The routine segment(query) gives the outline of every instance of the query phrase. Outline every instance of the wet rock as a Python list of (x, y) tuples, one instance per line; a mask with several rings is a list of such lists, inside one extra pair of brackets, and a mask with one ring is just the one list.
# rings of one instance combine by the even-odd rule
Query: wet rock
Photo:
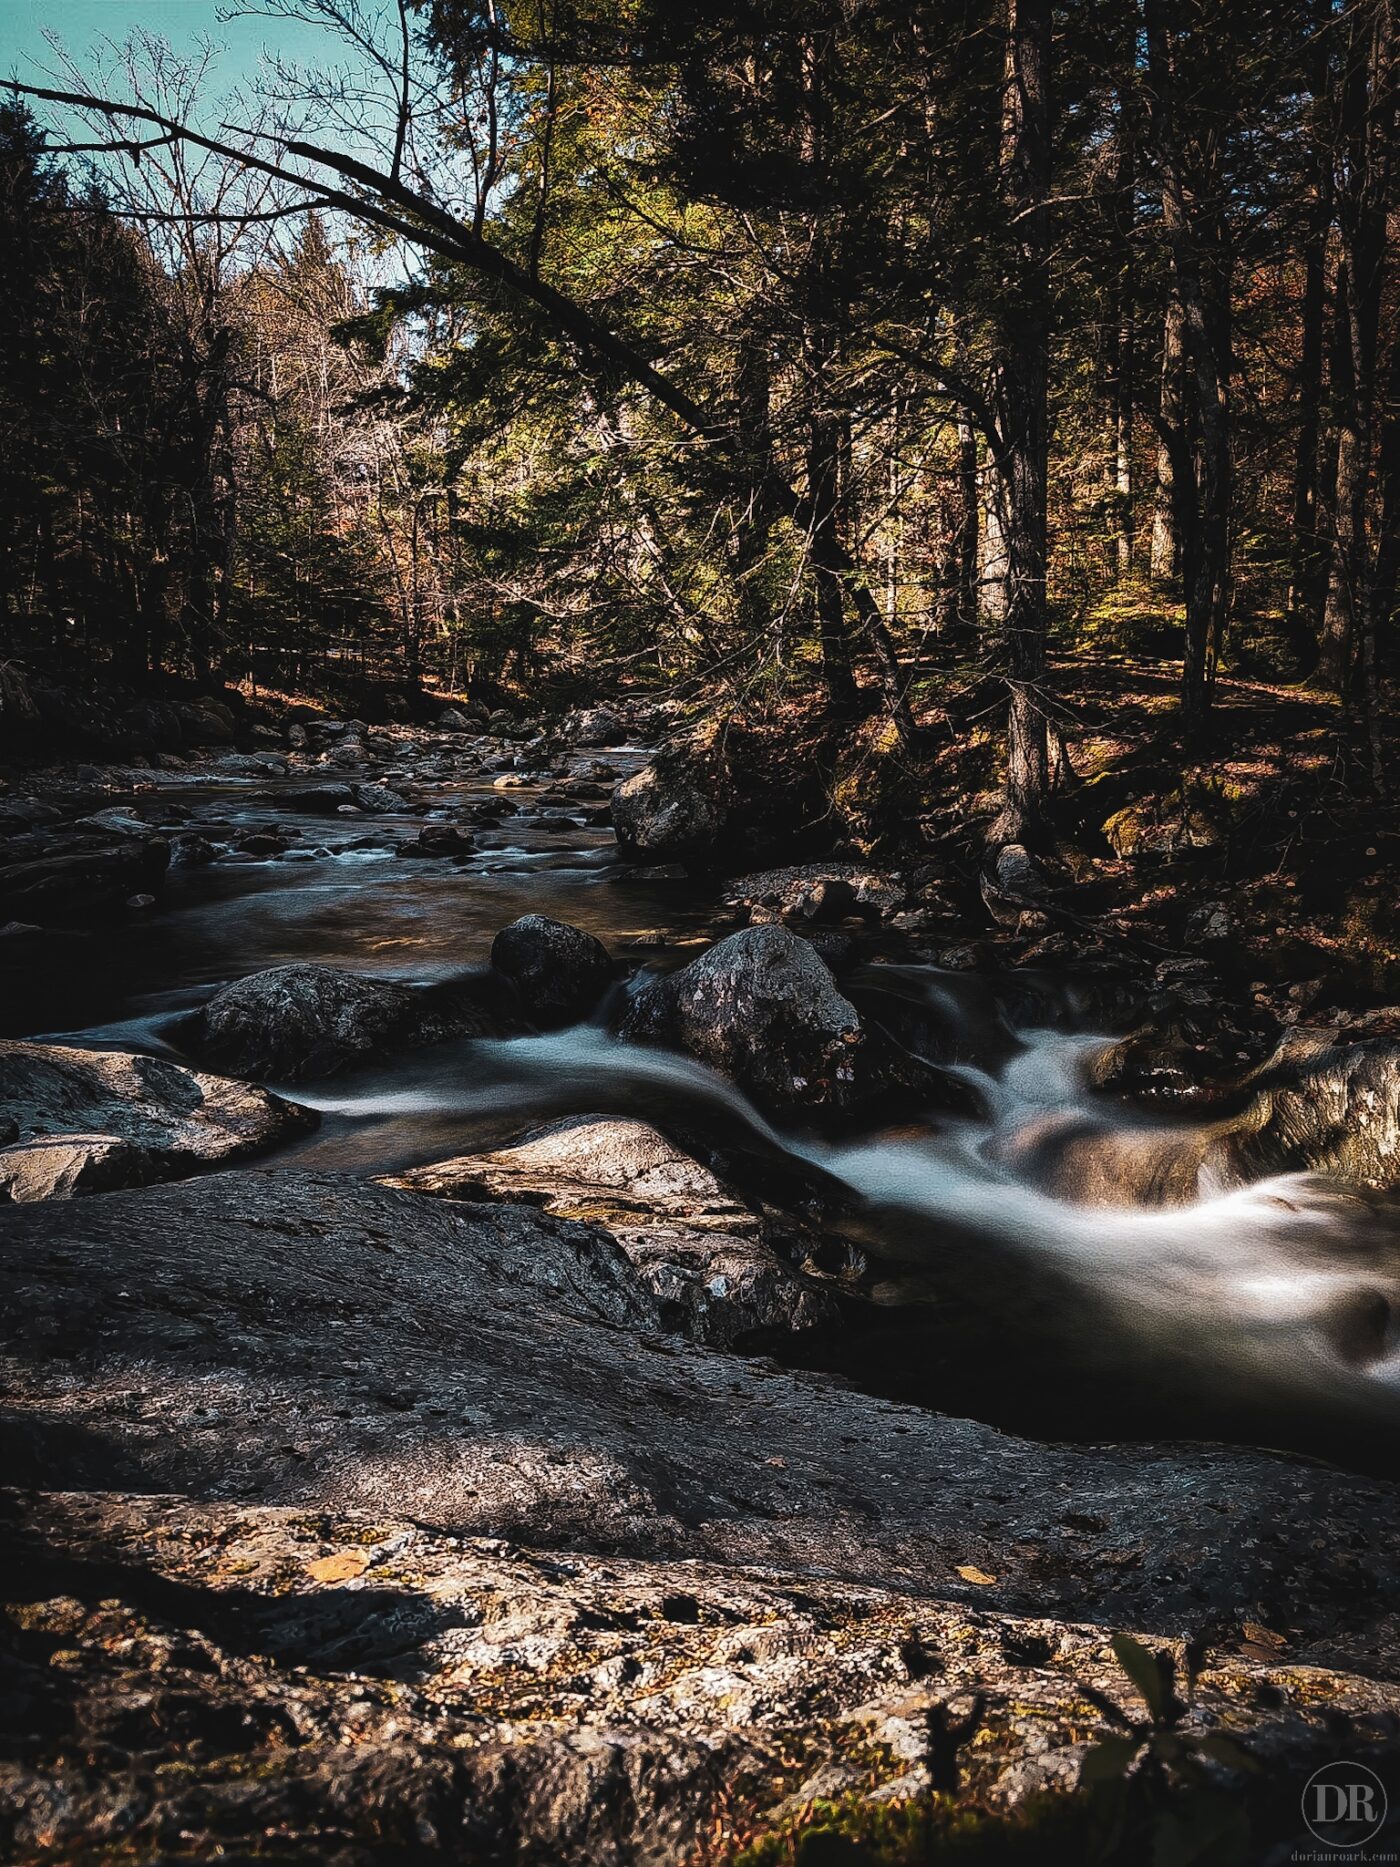
[(430, 823), (424, 825), (415, 837), (401, 845), (399, 852), (402, 856), (431, 858), (469, 854), (476, 846), (474, 837), (453, 825), (442, 823)]
[(1273, 1057), (1247, 1079), (1258, 1099), (1242, 1118), (1234, 1148), (1248, 1174), (1301, 1169), (1334, 1174), (1349, 1182), (1387, 1191), (1400, 1185), (1400, 1045), (1383, 1041), (1337, 1045), (1330, 1032), (1299, 1026), (1286, 1033)]
[(793, 1269), (766, 1238), (758, 1215), (721, 1186), (711, 1171), (644, 1122), (587, 1115), (548, 1125), (506, 1149), (436, 1163), (387, 1180), (386, 1184), (458, 1199), (518, 1200), (558, 1216), (605, 1225), (658, 1303), (661, 1323), (699, 1341), (722, 1347), (772, 1332), (790, 1333), (833, 1320), (838, 1303), (830, 1286)]
[(216, 860), (217, 851), (214, 845), (204, 836), (196, 832), (179, 833), (171, 839), (171, 862), (177, 866), (204, 866)]
[(651, 763), (621, 782), (612, 795), (612, 815), (620, 850), (628, 857), (703, 862), (714, 855), (729, 814), (722, 775), (715, 755), (686, 742), (661, 751)]
[(275, 802), (279, 808), (316, 814), (334, 815), (342, 805), (355, 803), (355, 791), (349, 784), (335, 783), (319, 783), (310, 785), (294, 785), (269, 794), (269, 800)]
[(599, 940), (582, 930), (542, 915), (526, 915), (498, 932), (490, 949), (492, 965), (513, 983), (525, 1012), (540, 1023), (564, 1022), (582, 1016), (596, 1004), (612, 978), (612, 960)]
[(292, 964), (256, 973), (222, 988), (195, 1017), (193, 1047), (223, 1067), (253, 1077), (292, 1081), (327, 1075), (387, 1048), (401, 1048), (449, 1034), (453, 1026), (434, 996), (398, 983), (318, 965)]
[(390, 1184), (456, 1198), (502, 1198), (525, 1201), (559, 1217), (592, 1220), (608, 1225), (683, 1224), (695, 1229), (741, 1233), (758, 1231), (754, 1211), (725, 1189), (711, 1171), (646, 1122), (585, 1114), (548, 1124), (507, 1148), (433, 1163), (393, 1179)]
[(0, 1177), (14, 1199), (42, 1198), (167, 1178), (245, 1157), (314, 1125), (314, 1116), (260, 1089), (153, 1058), (122, 1052), (86, 1051), (70, 1047), (0, 1039), (0, 1108), (16, 1127), (18, 1145), (8, 1149)]
[(110, 807), (78, 820), (78, 827), (143, 840), (152, 836), (151, 826), (127, 809), (120, 807)]
[(377, 813), (395, 813), (405, 811), (408, 807), (407, 801), (401, 794), (384, 784), (359, 784), (353, 787), (354, 802), (361, 810)]
[(778, 926), (758, 926), (733, 934), (679, 971), (645, 986), (629, 1005), (620, 1030), (625, 1037), (673, 1046), (725, 1073), (768, 1107), (847, 1106), (856, 1096), (856, 1061), (863, 1037), (856, 1009), (839, 993), (832, 975), (810, 944)]
[(219, 774), (236, 777), (263, 778), (285, 774), (287, 767), (282, 760), (265, 755), (232, 753), (224, 755), (214, 762), (212, 770)]

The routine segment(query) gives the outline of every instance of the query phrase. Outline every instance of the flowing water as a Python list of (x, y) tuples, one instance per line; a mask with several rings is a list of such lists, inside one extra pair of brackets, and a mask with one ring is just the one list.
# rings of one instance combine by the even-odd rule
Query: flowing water
[[(768, 1122), (732, 1084), (690, 1059), (622, 1043), (608, 1034), (608, 1011), (566, 1032), (501, 1041), (458, 1040), (289, 1093), (322, 1112), (321, 1128), (280, 1156), (287, 1164), (380, 1173), (494, 1144), (552, 1116), (592, 1112), (643, 1117), (771, 1163), (811, 1185), (833, 1228), (865, 1254), (872, 1323), (864, 1339), (825, 1344), (825, 1364), (885, 1389), (1028, 1431), (1110, 1439), (1140, 1432), (1242, 1437), (1301, 1447), (1363, 1465), (1392, 1465), (1400, 1434), (1400, 1218), (1391, 1207), (1309, 1175), (1230, 1185), (1192, 1127), (1151, 1120), (1088, 1085), (1091, 1059), (1112, 1039), (1101, 998), (1073, 983), (1014, 974), (986, 979), (924, 967), (872, 967), (850, 987), (871, 1017), (896, 1002), (917, 1005), (944, 1067), (967, 1090), (972, 1114), (909, 1106), (895, 1130), (820, 1135)], [(180, 1016), (225, 980), (272, 964), (308, 959), (413, 979), (442, 978), (485, 960), (492, 933), (521, 913), (544, 912), (586, 927), (641, 966), (676, 957), (715, 930), (706, 903), (677, 884), (624, 879), (610, 833), (541, 827), (527, 794), (494, 841), (464, 862), (402, 858), (387, 846), (409, 823), (317, 822), (306, 860), (232, 861), (175, 873), (158, 912), (119, 933), (72, 932), (49, 941), (13, 1027), (85, 1043), (171, 1048)], [(275, 801), (233, 785), (176, 795), (211, 836), (280, 820)], [(474, 788), (457, 786), (437, 800), (445, 808)]]

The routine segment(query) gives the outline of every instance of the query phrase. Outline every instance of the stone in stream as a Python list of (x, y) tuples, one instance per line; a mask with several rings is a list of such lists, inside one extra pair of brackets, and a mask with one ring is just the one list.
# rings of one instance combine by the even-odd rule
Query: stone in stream
[(612, 979), (612, 960), (598, 939), (578, 928), (536, 913), (521, 917), (496, 935), (491, 948), (491, 965), (511, 981), (527, 1014), (541, 1023), (561, 1023), (580, 1017), (596, 1004)]
[[(870, 1815), (948, 1784), (993, 1811), (1075, 1784), (1089, 1747), (1143, 1707), (1107, 1640), (1126, 1630), (1191, 1670), (1183, 1743), (1216, 1731), (1246, 1746), (1255, 1770), (1227, 1778), (1231, 1795), (1272, 1811), (1337, 1750), (1382, 1764), (1400, 1714), (1393, 1602), (1400, 1579), (1400, 1504), (1395, 1487), (1313, 1463), (1224, 1447), (1043, 1445), (656, 1334), (657, 1303), (605, 1232), (511, 1205), (453, 1205), (337, 1176), (257, 1172), (0, 1213), (0, 1261), (24, 1300), (0, 1311), (8, 1367), (3, 1569), (14, 1608), (0, 1623), (0, 1665), (27, 1712), (5, 1729), (7, 1838), (20, 1859), (70, 1859), (113, 1832), (133, 1859), (162, 1856), (173, 1831), (191, 1856), (261, 1854), (270, 1834), (295, 1834), (302, 1859), (383, 1860), (384, 1836), (448, 1837), (443, 1855), (627, 1867), (726, 1851), (824, 1797)], [(952, 1752), (929, 1743), (956, 1723), (967, 1730)]]
[(142, 1185), (164, 1177), (158, 1158), (146, 1149), (108, 1135), (64, 1134), (41, 1137), (18, 1145), (0, 1147), (0, 1201), (29, 1202), (48, 1199), (68, 1199), (80, 1195)]
[(612, 811), (619, 847), (626, 856), (655, 860), (707, 861), (714, 855), (729, 816), (717, 758), (685, 742), (659, 752), (652, 762), (618, 784), (612, 796)]
[(392, 813), (405, 811), (408, 807), (407, 799), (384, 783), (366, 783), (353, 786), (354, 802), (360, 809), (375, 813)]
[(647, 984), (629, 1004), (620, 1028), (623, 1037), (673, 1046), (723, 1072), (767, 1107), (848, 1106), (858, 1097), (856, 1062), (864, 1036), (855, 1007), (839, 992), (831, 972), (808, 943), (777, 925), (762, 925), (732, 934), (682, 969)]
[(424, 1015), (424, 996), (408, 986), (313, 964), (290, 964), (251, 975), (221, 988), (198, 1015), (196, 1047), (223, 1066), (247, 1075), (291, 1081), (330, 1073), (385, 1048), (416, 1041)]
[(189, 831), (177, 834), (171, 840), (171, 860), (173, 865), (187, 867), (204, 866), (216, 860), (217, 852), (213, 844), (201, 833)]
[(0, 1198), (32, 1200), (165, 1179), (245, 1157), (315, 1125), (313, 1115), (263, 1090), (153, 1057), (0, 1039), (0, 1110), (15, 1129), (15, 1144), (0, 1150)]
[(1299, 1026), (1285, 1032), (1273, 1052), (1262, 1062), (1213, 1079), (1201, 1073), (1200, 1046), (1138, 1033), (1107, 1048), (1095, 1062), (1094, 1083), (1153, 1107), (1200, 1113), (1205, 1119), (1198, 1128), (1179, 1130), (1182, 1150), (1227, 1184), (1283, 1172), (1322, 1172), (1383, 1193), (1400, 1186), (1400, 1045), (1386, 1040), (1342, 1041), (1331, 1030)]
[(465, 975), (431, 988), (421, 988), (317, 964), (295, 963), (256, 973), (221, 988), (190, 1022), (190, 1047), (221, 1066), (247, 1076), (291, 1082), (324, 1076), (375, 1057), (462, 1035), (504, 1036), (525, 1029), (512, 993), (490, 974)]
[(693, 1339), (722, 1347), (775, 1331), (790, 1333), (834, 1321), (840, 1306), (835, 1286), (794, 1268), (769, 1240), (759, 1215), (723, 1187), (712, 1172), (648, 1124), (634, 1120), (588, 1115), (567, 1118), (537, 1130), (505, 1149), (443, 1161), (385, 1178), (386, 1184), (454, 1199), (501, 1199), (524, 1202), (556, 1216), (604, 1224), (658, 1303), (662, 1322)]
[(565, 721), (564, 736), (578, 746), (588, 748), (617, 746), (623, 744), (627, 737), (627, 728), (618, 714), (606, 707), (593, 707), (580, 710)]
[(428, 823), (423, 826), (414, 838), (400, 845), (398, 853), (403, 856), (432, 858), (468, 854), (475, 848), (475, 839), (468, 833), (451, 824), (441, 823)]
[(349, 784), (328, 782), (312, 784), (298, 784), (265, 794), (265, 801), (275, 802), (279, 808), (316, 814), (334, 815), (342, 805), (355, 804), (356, 792)]

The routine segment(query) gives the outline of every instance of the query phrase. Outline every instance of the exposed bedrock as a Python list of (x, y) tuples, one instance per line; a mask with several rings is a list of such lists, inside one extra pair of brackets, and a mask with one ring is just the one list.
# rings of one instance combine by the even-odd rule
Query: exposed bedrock
[(514, 1205), (457, 1204), (329, 1175), (243, 1173), (0, 1213), (0, 1256), (14, 1301), (4, 1307), (6, 1508), (5, 1677), (22, 1705), (3, 1764), (6, 1851), (18, 1860), (258, 1853), (274, 1833), (290, 1859), (369, 1861), (410, 1847), (418, 1857), (653, 1864), (733, 1841), (823, 1796), (917, 1796), (954, 1784), (996, 1810), (1077, 1781), (1087, 1749), (1108, 1731), (1103, 1696), (1140, 1718), (1142, 1703), (1106, 1649), (1108, 1630), (1131, 1628), (1196, 1679), (1184, 1733), (1241, 1739), (1259, 1768), (1232, 1791), (1276, 1811), (1318, 1761), (1393, 1756), (1400, 1724), (1392, 1602), (1400, 1572), (1394, 1487), (1303, 1462), (1222, 1448), (1042, 1446), (662, 1335), (656, 1298), (606, 1231)]

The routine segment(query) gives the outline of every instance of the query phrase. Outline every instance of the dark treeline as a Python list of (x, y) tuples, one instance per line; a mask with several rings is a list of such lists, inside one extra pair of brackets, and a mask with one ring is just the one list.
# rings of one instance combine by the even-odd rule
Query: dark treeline
[[(1392, 0), (1087, 0), (961, 0), (833, 5), (438, 3), (384, 13), (382, 155), (348, 132), (345, 84), (302, 79), (300, 133), (211, 147), (185, 136), (190, 106), (157, 48), (130, 48), (118, 87), (73, 94), (106, 150), (91, 172), (17, 103), (3, 123), (3, 621), (8, 654), (311, 688), (337, 665), (469, 685), (544, 678), (680, 680), (735, 707), (810, 696), (837, 722), (873, 714), (904, 740), (928, 710), (992, 676), (1010, 696), (1002, 837), (1033, 840), (1057, 766), (1047, 663), (1109, 655), (1178, 661), (1184, 741), (1207, 746), (1216, 670), (1315, 684), (1375, 726), (1392, 666), (1400, 531), (1400, 326), (1388, 228), (1396, 207), (1397, 48)], [(360, 21), (336, 0), (307, 0), (329, 31)]]

